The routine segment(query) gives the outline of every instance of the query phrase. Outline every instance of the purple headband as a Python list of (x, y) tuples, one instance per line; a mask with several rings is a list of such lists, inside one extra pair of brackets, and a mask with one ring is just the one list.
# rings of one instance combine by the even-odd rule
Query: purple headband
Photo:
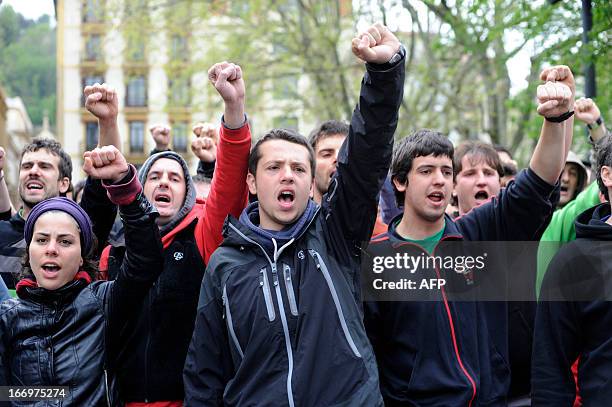
[(57, 197), (44, 200), (35, 205), (28, 217), (25, 224), (24, 235), (26, 241), (29, 246), (33, 236), (34, 225), (39, 217), (43, 214), (49, 211), (61, 211), (70, 215), (77, 223), (80, 230), (81, 246), (81, 252), (85, 255), (89, 253), (93, 245), (93, 234), (91, 221), (88, 215), (80, 206), (70, 199), (63, 197)]

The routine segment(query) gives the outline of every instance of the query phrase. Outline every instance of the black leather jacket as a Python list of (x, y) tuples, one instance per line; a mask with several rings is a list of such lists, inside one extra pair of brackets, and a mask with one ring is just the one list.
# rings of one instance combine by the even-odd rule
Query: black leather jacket
[(141, 192), (133, 203), (119, 208), (125, 225), (127, 254), (116, 280), (111, 282), (98, 281), (91, 283), (85, 278), (76, 279), (58, 290), (50, 291), (32, 285), (18, 291), (20, 298), (6, 301), (0, 305), (0, 386), (69, 386), (69, 393), (63, 401), (13, 402), (14, 406), (26, 405), (45, 406), (53, 405), (72, 406), (120, 406), (114, 390), (115, 372), (114, 361), (122, 343), (125, 327), (134, 319), (133, 310), (139, 309), (139, 305), (162, 270), (163, 262), (161, 241), (155, 219), (158, 213)]

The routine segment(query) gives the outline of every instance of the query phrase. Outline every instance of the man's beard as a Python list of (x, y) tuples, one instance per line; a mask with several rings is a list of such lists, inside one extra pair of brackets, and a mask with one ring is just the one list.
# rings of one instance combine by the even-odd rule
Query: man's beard
[(49, 192), (47, 191), (40, 200), (34, 201), (26, 199), (21, 188), (19, 188), (19, 193), (21, 201), (22, 201), (24, 206), (30, 209), (31, 209), (37, 204), (42, 201), (50, 198), (56, 196), (60, 196), (60, 194), (54, 195), (55, 196), (50, 196)]

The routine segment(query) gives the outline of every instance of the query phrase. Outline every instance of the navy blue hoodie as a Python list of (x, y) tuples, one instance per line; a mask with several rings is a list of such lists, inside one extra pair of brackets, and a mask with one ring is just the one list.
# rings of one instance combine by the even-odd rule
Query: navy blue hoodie
[[(365, 325), (377, 358), (382, 393), (386, 406), (505, 406), (510, 382), (510, 373), (508, 361), (508, 319), (506, 302), (457, 301), (449, 298), (446, 290), (434, 293), (440, 297), (422, 301), (388, 302), (365, 302)], [(530, 168), (518, 174), (515, 181), (489, 202), (454, 220), (447, 216), (443, 236), (434, 250), (434, 255), (449, 250), (452, 241), (537, 241), (554, 208), (549, 200), (554, 187), (537, 176)], [(393, 221), (387, 233), (372, 240), (369, 251), (386, 250), (389, 254), (398, 247), (406, 244), (397, 233)], [(419, 255), (425, 250), (413, 244), (413, 255)]]

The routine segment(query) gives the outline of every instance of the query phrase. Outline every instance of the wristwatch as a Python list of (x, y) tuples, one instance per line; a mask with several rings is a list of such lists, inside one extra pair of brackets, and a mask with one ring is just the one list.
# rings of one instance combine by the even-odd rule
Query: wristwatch
[(589, 130), (597, 129), (596, 128), (600, 127), (603, 123), (601, 116), (594, 122), (586, 125)]
[(406, 54), (406, 50), (402, 43), (400, 46), (398, 50), (391, 58), (387, 63), (391, 65), (394, 65), (402, 59)]

